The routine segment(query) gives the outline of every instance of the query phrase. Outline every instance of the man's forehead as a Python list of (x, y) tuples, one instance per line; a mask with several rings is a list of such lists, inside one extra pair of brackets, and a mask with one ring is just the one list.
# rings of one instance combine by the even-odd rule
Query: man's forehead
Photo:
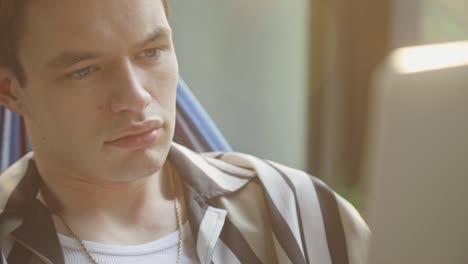
[(68, 50), (84, 50), (92, 48), (96, 50), (110, 49), (119, 47), (126, 48), (136, 45), (150, 38), (170, 35), (170, 28), (166, 18), (164, 8), (161, 1), (149, 0), (79, 0), (34, 0), (26, 10), (25, 36), (24, 43), (29, 51), (32, 44), (35, 50), (62, 52)]
[(150, 31), (152, 31), (156, 25), (168, 25), (162, 2), (153, 0), (134, 0), (130, 1), (126, 0), (82, 0), (78, 1), (74, 0), (35, 0), (29, 2), (26, 8), (25, 21), (26, 31), (29, 27), (32, 30), (40, 30), (44, 33), (70, 33), (83, 35), (87, 33), (107, 34), (112, 33), (123, 34), (131, 32), (136, 32), (140, 29)]

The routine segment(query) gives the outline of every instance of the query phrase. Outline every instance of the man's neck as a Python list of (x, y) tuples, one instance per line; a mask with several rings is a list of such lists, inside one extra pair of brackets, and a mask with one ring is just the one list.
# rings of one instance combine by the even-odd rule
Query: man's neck
[[(51, 210), (62, 217), (75, 232), (79, 233), (82, 239), (111, 244), (135, 244), (144, 243), (161, 237), (177, 229), (174, 211), (174, 195), (171, 185), (173, 170), (167, 162), (160, 171), (150, 176), (127, 182), (115, 182), (86, 178), (73, 175), (67, 175), (43, 172), (39, 169), (43, 183), (42, 193), (44, 200)], [(54, 218), (58, 232), (68, 235), (71, 235), (58, 216)]]

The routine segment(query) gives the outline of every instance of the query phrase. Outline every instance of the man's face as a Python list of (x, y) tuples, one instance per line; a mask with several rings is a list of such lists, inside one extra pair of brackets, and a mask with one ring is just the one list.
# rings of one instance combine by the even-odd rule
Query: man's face
[[(69, 172), (96, 178), (117, 181), (124, 181), (154, 174), (161, 167), (167, 156), (174, 130), (176, 85), (178, 78), (178, 67), (171, 36), (171, 32), (161, 1), (155, 0), (35, 0), (28, 3), (25, 16), (25, 30), (19, 45), (19, 55), (27, 80), (27, 85), (20, 90), (19, 98), (29, 135), (37, 158), (58, 171)], [(161, 127), (145, 136), (114, 140), (149, 127)], [(136, 130), (127, 132), (134, 125)], [(140, 127), (142, 123), (149, 126)]]

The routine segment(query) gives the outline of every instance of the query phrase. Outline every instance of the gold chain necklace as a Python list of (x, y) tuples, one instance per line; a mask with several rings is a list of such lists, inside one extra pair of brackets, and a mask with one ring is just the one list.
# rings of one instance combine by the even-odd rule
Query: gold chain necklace
[[(184, 246), (183, 239), (184, 234), (183, 231), (183, 222), (181, 210), (181, 206), (179, 200), (179, 192), (178, 192), (174, 182), (175, 180), (174, 170), (171, 168), (172, 174), (170, 178), (170, 182), (172, 190), (175, 195), (175, 205), (177, 222), (179, 235), (177, 260), (176, 263), (181, 264), (182, 260), (183, 246)], [(80, 237), (68, 224), (62, 216), (63, 215), (57, 215), (61, 220), (70, 233), (74, 236), (76, 240), (78, 240), (82, 249), (85, 253), (89, 260), (94, 264), (99, 264), (95, 258), (91, 254)]]

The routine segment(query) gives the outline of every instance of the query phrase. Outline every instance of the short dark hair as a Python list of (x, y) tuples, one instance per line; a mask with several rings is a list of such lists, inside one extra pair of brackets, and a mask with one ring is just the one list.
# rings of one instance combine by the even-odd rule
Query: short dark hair
[[(23, 26), (23, 20), (25, 6), (28, 0), (0, 0), (0, 67), (4, 67), (10, 70), (15, 75), (22, 86), (25, 85), (26, 77), (23, 69), (19, 62), (17, 49), (20, 36)], [(168, 0), (162, 0), (166, 14), (169, 18), (170, 12)]]
[(20, 83), (23, 84), (25, 80), (24, 72), (19, 62), (17, 54), (17, 48), (23, 19), (22, 19), (24, 7), (27, 0), (0, 0), (0, 67), (5, 67), (13, 72), (17, 77)]

